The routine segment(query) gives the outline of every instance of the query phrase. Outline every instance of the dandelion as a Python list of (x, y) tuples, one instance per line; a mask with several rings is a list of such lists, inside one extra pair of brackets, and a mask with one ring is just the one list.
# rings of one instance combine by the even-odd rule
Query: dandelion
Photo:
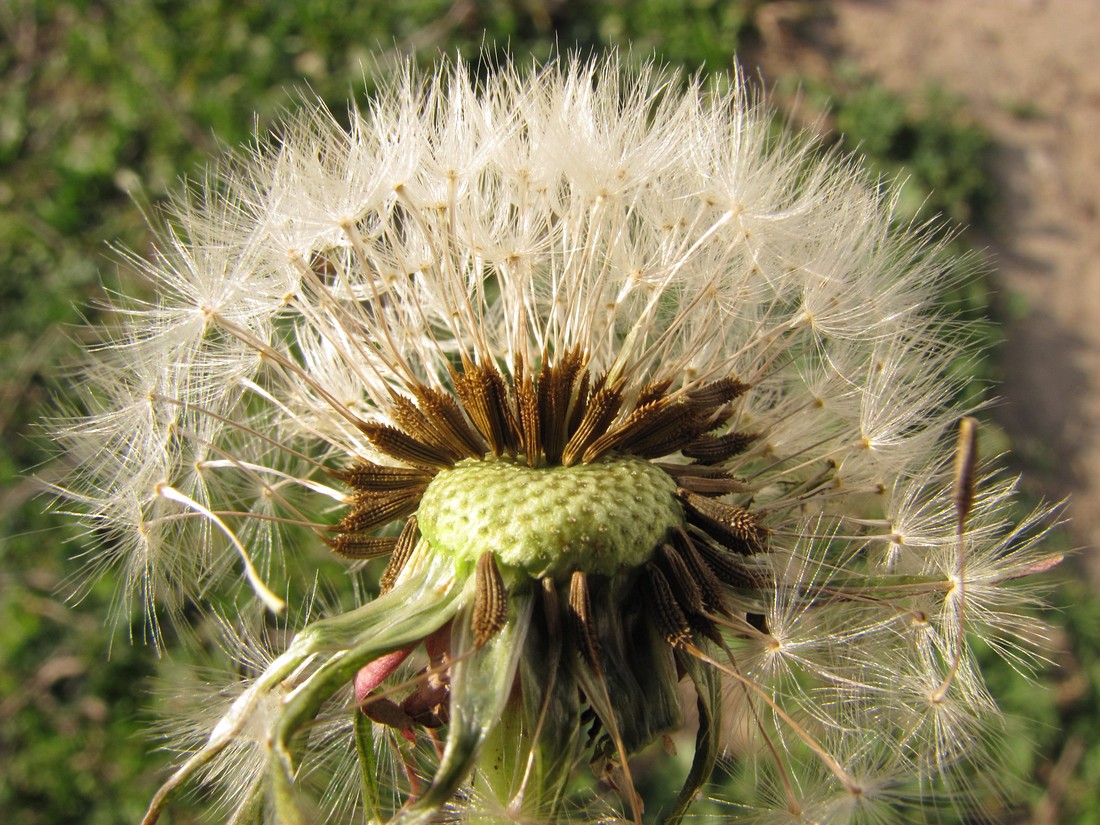
[[(181, 789), (204, 786), (225, 821), (454, 821), (681, 820), (698, 803), (725, 821), (882, 822), (942, 799), (965, 807), (997, 757), (984, 743), (999, 720), (970, 648), (978, 636), (1025, 671), (1041, 653), (1042, 628), (1020, 611), (1036, 598), (1019, 580), (1058, 561), (1040, 546), (1046, 513), (1015, 525), (1008, 510), (1012, 486), (983, 469), (948, 366), (966, 349), (965, 331), (933, 310), (948, 273), (941, 247), (920, 230), (895, 227), (890, 193), (804, 135), (776, 136), (738, 77), (723, 91), (649, 67), (630, 72), (611, 60), (556, 60), (527, 71), (505, 64), (477, 82), (461, 63), (424, 75), (409, 67), (344, 124), (312, 107), (177, 199), (152, 260), (135, 259), (156, 297), (114, 300), (122, 321), (105, 334), (82, 373), (82, 410), (57, 428), (75, 468), (62, 490), (98, 541), (89, 567), (121, 571), (120, 616), (138, 602), (157, 645), (184, 604), (221, 614), (228, 598), (296, 616), (315, 577), (344, 581), (356, 604), (287, 623), (286, 637), (224, 630), (238, 670), (169, 729), (180, 763), (149, 806), (151, 824)], [(676, 798), (650, 807), (632, 769), (637, 753), (682, 727), (686, 715), (699, 717), (693, 753)], [(719, 767), (751, 777), (743, 796), (727, 798), (708, 784)]]

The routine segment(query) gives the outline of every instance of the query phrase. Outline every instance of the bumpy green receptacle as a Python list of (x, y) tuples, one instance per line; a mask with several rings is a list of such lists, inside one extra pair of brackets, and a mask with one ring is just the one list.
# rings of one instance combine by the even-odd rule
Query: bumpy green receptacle
[(456, 560), (474, 562), (487, 550), (493, 551), (500, 565), (521, 570), (533, 577), (564, 576), (575, 570), (606, 576), (644, 563), (667, 536), (670, 529), (683, 523), (683, 509), (675, 496), (676, 484), (670, 476), (646, 461), (625, 455), (567, 467), (556, 466), (533, 469), (508, 457), (464, 462), (438, 473), (424, 493), (417, 514), (420, 531), (436, 551), (452, 555)]

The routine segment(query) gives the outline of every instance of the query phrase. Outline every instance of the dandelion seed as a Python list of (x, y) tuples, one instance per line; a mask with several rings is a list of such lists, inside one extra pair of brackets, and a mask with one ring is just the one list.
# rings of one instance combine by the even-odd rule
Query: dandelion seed
[[(648, 67), (629, 73), (614, 60), (560, 60), (527, 71), (505, 64), (477, 83), (460, 63), (423, 76), (409, 67), (344, 126), (313, 106), (179, 200), (154, 260), (137, 262), (159, 292), (151, 304), (119, 302), (120, 324), (92, 354), (82, 383), (85, 411), (57, 428), (76, 468), (61, 492), (103, 544), (91, 567), (122, 567), (127, 600), (137, 594), (158, 645), (162, 616), (217, 592), (254, 596), (276, 609), (297, 591), (294, 571), (329, 552), (346, 560), (355, 607), (291, 626), (283, 649), (261, 651), (230, 705), (179, 744), (185, 756), (146, 814), (153, 823), (181, 787), (206, 783), (226, 820), (331, 821), (562, 821), (607, 816), (680, 822), (726, 756), (761, 779), (721, 817), (760, 821), (880, 821), (928, 801), (943, 777), (996, 764), (975, 733), (996, 727), (996, 708), (983, 685), (967, 640), (978, 634), (1020, 666), (1041, 655), (1042, 629), (1018, 610), (1035, 599), (1018, 581), (1057, 562), (1040, 545), (1047, 513), (1015, 526), (1006, 512), (1012, 484), (985, 478), (969, 438), (953, 485), (951, 432), (961, 415), (947, 366), (966, 344), (964, 332), (931, 310), (947, 273), (935, 242), (892, 224), (891, 201), (852, 166), (800, 135), (775, 137), (739, 77), (727, 93)], [(637, 753), (681, 728), (684, 681), (695, 690), (699, 724), (691, 766), (668, 809), (651, 810), (630, 766)], [(579, 798), (575, 778), (587, 760), (596, 791)], [(388, 557), (380, 582), (365, 586), (364, 564)]]

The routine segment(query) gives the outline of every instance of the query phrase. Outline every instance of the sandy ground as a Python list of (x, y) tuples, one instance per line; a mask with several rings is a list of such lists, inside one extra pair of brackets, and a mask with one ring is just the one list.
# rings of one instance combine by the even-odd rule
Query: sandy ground
[[(969, 113), (991, 133), (997, 145), (994, 167), (1002, 200), (997, 205), (993, 236), (976, 238), (992, 259), (1001, 307), (1018, 307), (1007, 319), (1001, 402), (993, 413), (1010, 433), (1033, 490), (1052, 500), (1068, 496), (1073, 540), (1084, 548), (1079, 559), (1100, 582), (1100, 69), (1100, 3), (1095, 0), (830, 0), (817, 7), (807, 36), (806, 4), (781, 3), (765, 8), (765, 55), (773, 45), (802, 66), (827, 57), (845, 59), (895, 91), (908, 92), (935, 84), (965, 99)], [(799, 37), (791, 37), (795, 16), (801, 17)]]

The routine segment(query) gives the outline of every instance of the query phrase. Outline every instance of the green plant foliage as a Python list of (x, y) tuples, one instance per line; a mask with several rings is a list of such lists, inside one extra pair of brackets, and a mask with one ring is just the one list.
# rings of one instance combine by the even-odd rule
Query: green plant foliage
[(4, 821), (18, 825), (49, 825), (62, 822), (79, 822), (94, 825), (137, 821), (145, 807), (148, 786), (156, 779), (156, 760), (147, 759), (148, 745), (137, 738), (145, 700), (141, 687), (156, 668), (148, 650), (119, 641), (108, 656), (108, 641), (101, 621), (112, 597), (112, 584), (105, 582), (93, 589), (78, 612), (58, 601), (57, 591), (70, 567), (56, 546), (42, 543), (48, 521), (31, 508), (8, 516), (6, 526), (14, 532), (0, 547), (0, 588), (5, 593), (0, 605), (0, 748), (6, 765), (0, 781), (0, 808)]
[(961, 103), (940, 89), (930, 88), (912, 101), (898, 96), (877, 83), (861, 77), (842, 82), (837, 88), (810, 87), (812, 95), (822, 101), (831, 114), (832, 126), (845, 148), (864, 157), (871, 169), (891, 179), (903, 179), (901, 214), (920, 219), (942, 216), (965, 226), (989, 227), (993, 192), (989, 163), (992, 146), (989, 136), (966, 116)]

